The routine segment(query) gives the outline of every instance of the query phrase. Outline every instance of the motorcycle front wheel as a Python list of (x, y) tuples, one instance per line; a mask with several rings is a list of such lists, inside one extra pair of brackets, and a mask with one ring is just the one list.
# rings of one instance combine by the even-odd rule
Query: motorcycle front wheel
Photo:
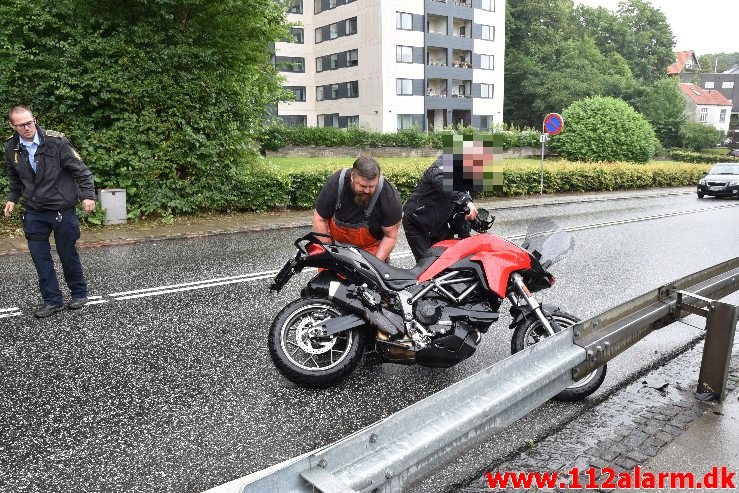
[(291, 381), (302, 386), (316, 388), (331, 386), (345, 377), (354, 370), (360, 360), (364, 346), (364, 334), (361, 327), (344, 331), (329, 337), (316, 337), (311, 335), (311, 330), (328, 319), (342, 315), (340, 309), (329, 300), (318, 298), (303, 298), (290, 303), (278, 313), (271, 326), (268, 341), (270, 354), (275, 365), (282, 374)]
[[(585, 398), (597, 390), (604, 381), (606, 374), (606, 365), (603, 365), (555, 396), (554, 399), (562, 401), (577, 401)], [(527, 317), (524, 322), (516, 327), (511, 342), (511, 350), (512, 354), (517, 352), (540, 341), (548, 335), (541, 321), (534, 317)], [(564, 329), (570, 327), (580, 322), (579, 317), (558, 310), (551, 317)]]

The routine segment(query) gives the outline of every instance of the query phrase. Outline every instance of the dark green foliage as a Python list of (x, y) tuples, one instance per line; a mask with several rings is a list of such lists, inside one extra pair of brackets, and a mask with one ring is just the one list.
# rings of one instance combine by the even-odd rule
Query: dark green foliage
[(730, 53), (725, 53), (697, 55), (700, 67), (700, 71), (706, 73), (711, 73), (715, 72), (720, 73), (731, 69), (739, 65), (739, 52), (734, 52)]
[(699, 163), (714, 164), (717, 162), (739, 162), (739, 158), (726, 155), (722, 155), (720, 156), (714, 153), (710, 153), (704, 152), (704, 153), (681, 150), (673, 150), (670, 154), (670, 159), (688, 163)]
[(677, 85), (678, 79), (663, 79), (656, 82), (653, 86), (646, 88), (642, 96), (635, 101), (635, 105), (638, 111), (643, 114), (652, 125), (661, 144), (665, 147), (676, 147), (681, 145), (681, 140), (679, 134), (680, 129), (686, 119), (684, 115), (685, 99)]
[(710, 125), (694, 122), (686, 122), (681, 126), (679, 134), (683, 148), (695, 151), (699, 151), (705, 148), (713, 147), (720, 143), (724, 137), (724, 132)]
[(655, 140), (654, 131), (648, 121), (624, 101), (605, 97), (594, 97), (575, 102), (563, 112), (564, 125), (562, 133), (553, 139), (552, 148), (568, 159), (575, 161), (630, 162), (645, 163), (650, 160), (654, 152)]
[[(261, 133), (261, 144), (264, 149), (275, 151), (288, 146), (313, 146), (328, 147), (349, 146), (361, 148), (401, 147), (418, 148), (430, 147), (436, 149), (443, 149), (443, 136), (456, 133), (461, 134), (492, 133), (479, 131), (470, 126), (466, 127), (447, 128), (430, 133), (424, 132), (415, 127), (391, 133), (380, 133), (361, 126), (348, 128), (288, 126), (280, 122), (274, 122)], [(492, 128), (493, 134), (502, 136), (503, 148), (505, 150), (515, 147), (538, 146), (540, 132), (529, 128), (522, 129), (507, 126)]]
[(241, 193), (251, 175), (245, 170), (259, 159), (250, 143), (260, 133), (261, 119), (267, 106), (281, 98), (280, 79), (270, 63), (269, 44), (287, 33), (282, 8), (272, 0), (189, 1), (171, 0), (38, 0), (31, 3), (9, 0), (0, 5), (0, 47), (0, 100), (5, 108), (18, 103), (30, 105), (43, 126), (67, 133), (95, 174), (97, 187), (126, 188), (132, 217), (156, 213), (168, 214), (235, 207), (263, 209)]
[(672, 51), (674, 39), (664, 14), (643, 0), (627, 0), (620, 2), (618, 12), (575, 4), (572, 0), (518, 0), (506, 4), (506, 42), (504, 115), (507, 121), (515, 125), (539, 128), (545, 115), (550, 112), (559, 112), (574, 101), (587, 97), (608, 96), (631, 101), (641, 94), (642, 88), (666, 76), (666, 67), (674, 61)]

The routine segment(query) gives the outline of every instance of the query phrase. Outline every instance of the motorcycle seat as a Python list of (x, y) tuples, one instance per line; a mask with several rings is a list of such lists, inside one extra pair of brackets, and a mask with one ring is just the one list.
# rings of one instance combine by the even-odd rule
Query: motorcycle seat
[(405, 269), (391, 266), (368, 252), (362, 251), (362, 255), (372, 267), (378, 271), (384, 282), (393, 283), (392, 288), (401, 289), (409, 286), (415, 283), (419, 275), (427, 269), (443, 252), (444, 248), (433, 248), (430, 255), (423, 258), (413, 267), (409, 269)]

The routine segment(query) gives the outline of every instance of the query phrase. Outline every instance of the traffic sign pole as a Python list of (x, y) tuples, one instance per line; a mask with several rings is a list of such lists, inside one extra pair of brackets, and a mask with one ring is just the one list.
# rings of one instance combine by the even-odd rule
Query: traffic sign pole
[(543, 193), (544, 158), (545, 146), (549, 136), (556, 135), (561, 132), (563, 125), (563, 118), (557, 113), (549, 113), (545, 118), (543, 122), (541, 139), (542, 147), (541, 152), (540, 195), (543, 195)]

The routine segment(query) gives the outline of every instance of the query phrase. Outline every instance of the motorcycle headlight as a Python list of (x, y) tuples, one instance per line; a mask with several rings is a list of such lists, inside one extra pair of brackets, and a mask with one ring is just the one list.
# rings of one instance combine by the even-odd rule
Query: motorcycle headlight
[(705, 179), (700, 179), (698, 183), (700, 185), (704, 185), (706, 184)]

